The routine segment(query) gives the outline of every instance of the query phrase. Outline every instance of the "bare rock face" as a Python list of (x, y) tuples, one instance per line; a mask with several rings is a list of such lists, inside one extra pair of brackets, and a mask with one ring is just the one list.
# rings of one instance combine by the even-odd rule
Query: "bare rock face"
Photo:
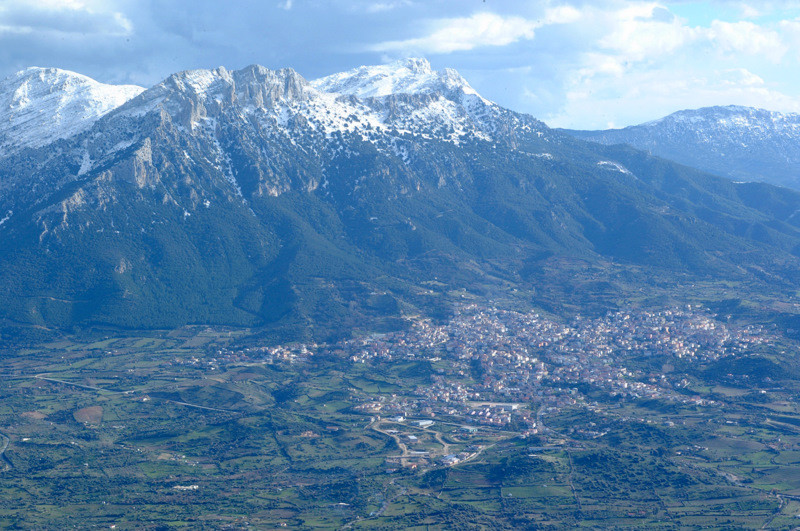
[(200, 120), (218, 115), (233, 107), (247, 109), (251, 111), (257, 109), (271, 109), (278, 104), (304, 101), (307, 97), (308, 82), (292, 69), (284, 69), (273, 71), (258, 65), (254, 65), (232, 72), (222, 67), (212, 70), (196, 70), (177, 73), (152, 89), (152, 93), (143, 98), (142, 107), (146, 108), (148, 103), (156, 101), (171, 109), (173, 116), (180, 116), (179, 120), (187, 127), (192, 127)]
[(233, 91), (240, 105), (252, 105), (259, 108), (270, 107), (280, 102), (287, 101), (304, 101), (307, 97), (307, 91), (309, 84), (305, 79), (292, 69), (282, 69), (275, 72), (258, 65), (253, 65), (233, 73)]
[(141, 144), (138, 148), (134, 150), (131, 156), (125, 159), (112, 169), (112, 173), (116, 177), (135, 184), (139, 188), (154, 188), (160, 181), (158, 171), (153, 164), (152, 142), (148, 136)]

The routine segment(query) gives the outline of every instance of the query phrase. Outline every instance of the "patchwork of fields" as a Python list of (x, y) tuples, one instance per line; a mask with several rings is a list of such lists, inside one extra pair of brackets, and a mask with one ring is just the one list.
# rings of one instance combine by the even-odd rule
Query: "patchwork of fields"
[(0, 391), (0, 423), (4, 444), (0, 520), (2, 527), (52, 528), (117, 525), (117, 529), (168, 526), (247, 527), (458, 528), (638, 527), (659, 524), (663, 529), (696, 526), (781, 529), (796, 525), (800, 511), (800, 413), (795, 402), (799, 387), (790, 379), (753, 393), (732, 385), (692, 379), (694, 389), (716, 405), (702, 406), (667, 401), (616, 398), (597, 390), (587, 392), (592, 401), (539, 410), (536, 399), (519, 405), (519, 410), (539, 411), (539, 432), (523, 434), (512, 425), (500, 427), (470, 425), (460, 416), (384, 417), (357, 409), (367, 396), (402, 402), (410, 390), (426, 385), (428, 374), (398, 361), (349, 362), (329, 356), (289, 361), (225, 361), (217, 356), (241, 339), (245, 332), (190, 327), (174, 332), (108, 338), (100, 342), (64, 341), (41, 345), (5, 359)]

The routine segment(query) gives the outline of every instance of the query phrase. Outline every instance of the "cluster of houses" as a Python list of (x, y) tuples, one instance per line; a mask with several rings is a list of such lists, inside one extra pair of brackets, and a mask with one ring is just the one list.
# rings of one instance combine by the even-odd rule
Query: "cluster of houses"
[(291, 345), (257, 348), (245, 352), (221, 353), (219, 357), (235, 355), (272, 362), (312, 360), (318, 354), (338, 356), (353, 363), (382, 365), (397, 361), (419, 360), (428, 362), (432, 372), (426, 375), (430, 383), (416, 385), (400, 396), (361, 396), (357, 408), (369, 413), (446, 415), (461, 416), (473, 423), (500, 426), (518, 422), (534, 430), (537, 422), (529, 410), (507, 411), (501, 408), (471, 406), (476, 401), (539, 403), (555, 408), (586, 401), (579, 390), (583, 384), (622, 397), (666, 399), (703, 405), (707, 402), (678, 391), (685, 382), (673, 381), (665, 374), (629, 368), (631, 360), (654, 357), (667, 363), (671, 360), (708, 361), (741, 353), (771, 338), (760, 326), (730, 327), (702, 308), (689, 306), (652, 311), (637, 309), (614, 312), (599, 318), (574, 318), (571, 322), (561, 323), (532, 312), (516, 312), (473, 304), (457, 308), (452, 319), (442, 325), (421, 319), (407, 330), (386, 334), (364, 336), (329, 345)]

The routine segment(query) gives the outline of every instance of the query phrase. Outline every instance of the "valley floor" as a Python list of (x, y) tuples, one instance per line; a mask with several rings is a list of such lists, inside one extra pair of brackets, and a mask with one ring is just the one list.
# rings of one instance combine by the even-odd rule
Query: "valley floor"
[(119, 529), (202, 528), (495, 529), (634, 528), (788, 529), (800, 525), (800, 378), (786, 367), (795, 343), (754, 325), (727, 325), (702, 308), (665, 308), (611, 313), (604, 317), (560, 322), (536, 315), (466, 304), (445, 324), (419, 320), (405, 331), (363, 337), (328, 345), (258, 346), (243, 331), (192, 327), (170, 332), (130, 334), (91, 341), (72, 339), (43, 344), (5, 356), (0, 384), (0, 524), (5, 528), (55, 529), (115, 526)]

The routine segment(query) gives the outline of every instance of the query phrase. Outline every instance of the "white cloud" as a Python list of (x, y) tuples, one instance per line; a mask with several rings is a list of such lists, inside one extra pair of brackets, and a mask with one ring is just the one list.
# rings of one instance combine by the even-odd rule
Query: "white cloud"
[(743, 3), (739, 6), (742, 18), (756, 18), (762, 16), (762, 11), (754, 6), (749, 4)]
[(579, 80), (597, 76), (623, 76), (631, 69), (641, 65), (654, 65), (702, 38), (700, 30), (685, 25), (681, 19), (675, 16), (658, 3), (650, 2), (627, 2), (622, 6), (614, 9), (602, 8), (587, 8), (578, 26), (585, 36), (584, 47), (578, 60), (579, 65), (574, 74)]
[(581, 76), (604, 75), (622, 75), (627, 71), (645, 65), (657, 65), (679, 54), (684, 54), (686, 60), (691, 61), (691, 55), (707, 57), (709, 52), (724, 55), (734, 59), (743, 55), (756, 56), (773, 63), (779, 63), (792, 45), (800, 39), (800, 26), (779, 25), (780, 31), (748, 21), (730, 22), (715, 20), (707, 27), (688, 25), (685, 20), (672, 14), (661, 4), (654, 2), (625, 2), (623, 6), (612, 9), (591, 7), (586, 9), (582, 26), (587, 26), (587, 21), (592, 21), (598, 26), (606, 29), (596, 40), (587, 42), (584, 52), (584, 63), (580, 70)]
[(707, 38), (723, 52), (742, 53), (761, 56), (771, 61), (776, 62), (780, 61), (788, 49), (779, 33), (769, 28), (765, 28), (748, 21), (741, 21), (732, 23), (714, 20), (709, 29), (705, 31)]
[(424, 37), (402, 40), (388, 41), (372, 46), (370, 50), (383, 52), (394, 51), (404, 51), (422, 53), (439, 53), (443, 54), (489, 46), (505, 46), (524, 39), (533, 39), (535, 30), (540, 24), (521, 17), (504, 17), (490, 12), (483, 12), (462, 18), (440, 19), (434, 23), (435, 29), (428, 35)]
[(17, 34), (39, 33), (44, 34), (69, 34), (86, 36), (93, 35), (122, 36), (130, 35), (133, 31), (133, 24), (124, 14), (116, 9), (113, 2), (70, 0), (39, 0), (32, 2), (13, 0), (6, 0), (0, 7), (0, 33)]
[(279, 8), (285, 10), (291, 10), (293, 6), (294, 0), (285, 0), (281, 2), (278, 5)]
[[(642, 122), (644, 113), (653, 118), (681, 109), (720, 104), (737, 104), (793, 111), (800, 111), (800, 95), (794, 83), (787, 83), (788, 72), (799, 69), (800, 52), (790, 55), (788, 51), (800, 49), (800, 20), (714, 20), (704, 25), (689, 25), (688, 21), (672, 14), (665, 5), (655, 2), (622, 0), (609, 6), (600, 4), (586, 6), (574, 24), (573, 32), (584, 36), (568, 71), (563, 72), (561, 108), (553, 113), (551, 106), (548, 123), (568, 127), (601, 127), (610, 122), (628, 124)], [(741, 3), (739, 11), (756, 16), (755, 11)]]
[(720, 81), (723, 86), (743, 87), (764, 87), (766, 84), (764, 79), (744, 68), (735, 68), (725, 71), (726, 76), (724, 76)]
[[(489, 12), (476, 13), (468, 17), (441, 19), (431, 22), (431, 31), (427, 36), (403, 40), (385, 41), (369, 47), (373, 51), (385, 52), (398, 51), (421, 53), (438, 53), (443, 54), (471, 50), (476, 48), (505, 46), (523, 40), (530, 40), (534, 38), (536, 29), (549, 25), (574, 23), (583, 17), (582, 12), (571, 5), (562, 5), (546, 9), (543, 16), (537, 21), (517, 16), (503, 16)], [(374, 3), (367, 11), (383, 10), (407, 4), (407, 0)]]
[(800, 59), (800, 19), (795, 19), (793, 20), (785, 20), (780, 22), (779, 27), (780, 31), (790, 50), (796, 51), (792, 59), (796, 60)]
[(563, 5), (546, 9), (543, 23), (540, 25), (563, 24), (567, 24), (576, 22), (583, 18), (583, 13), (575, 7), (568, 5)]
[(405, 6), (410, 5), (410, 0), (395, 0), (391, 1), (373, 2), (364, 7), (364, 11), (368, 13), (380, 13), (393, 10)]
[(634, 5), (611, 16), (615, 18), (613, 31), (601, 39), (598, 43), (600, 47), (614, 51), (626, 61), (639, 61), (651, 59), (670, 54), (698, 37), (696, 30), (685, 25), (676, 17), (668, 22), (654, 19), (654, 14), (657, 6), (653, 4), (647, 5)]

